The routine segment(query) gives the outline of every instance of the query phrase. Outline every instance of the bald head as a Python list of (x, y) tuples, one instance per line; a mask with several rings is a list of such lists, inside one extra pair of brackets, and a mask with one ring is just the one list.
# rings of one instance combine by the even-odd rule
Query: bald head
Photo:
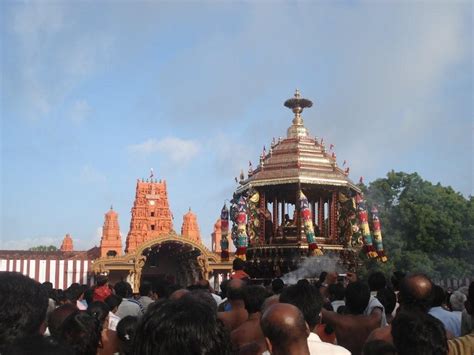
[(265, 300), (262, 306), (261, 311), (262, 314), (271, 306), (275, 304), (279, 303), (280, 294), (276, 294), (269, 297)]
[(261, 323), (262, 330), (265, 336), (270, 342), (273, 349), (278, 349), (284, 353), (291, 347), (297, 344), (307, 344), (307, 338), (309, 334), (309, 330), (302, 314), (298, 308), (290, 304), (277, 303), (269, 307), (262, 316)]
[(399, 300), (401, 307), (406, 308), (413, 308), (423, 312), (427, 312), (430, 308), (432, 291), (432, 282), (426, 275), (422, 274), (415, 274), (404, 277), (401, 282), (400, 287)]

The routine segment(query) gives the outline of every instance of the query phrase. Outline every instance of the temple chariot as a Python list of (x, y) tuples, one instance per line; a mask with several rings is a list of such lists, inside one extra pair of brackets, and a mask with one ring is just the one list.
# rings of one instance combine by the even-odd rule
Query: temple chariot
[(311, 135), (303, 123), (302, 112), (313, 105), (311, 101), (302, 97), (297, 89), (293, 97), (285, 101), (284, 106), (292, 110), (294, 116), (285, 138), (273, 139), (268, 151), (264, 148), (259, 158), (259, 165), (254, 169), (250, 162), (247, 177), (241, 172), (237, 188), (231, 201), (230, 210), (225, 204), (221, 212), (222, 239), (221, 244), (221, 259), (228, 258), (229, 238), (236, 246), (235, 256), (246, 260), (247, 270), (252, 278), (271, 278), (280, 276), (295, 269), (305, 258), (326, 254), (336, 255), (347, 270), (354, 270), (360, 261), (359, 256), (363, 250), (368, 257), (387, 261), (383, 249), (378, 212), (375, 206), (370, 212), (370, 219), (360, 187), (349, 178), (349, 168), (339, 167), (331, 144), (328, 150), (323, 140)]

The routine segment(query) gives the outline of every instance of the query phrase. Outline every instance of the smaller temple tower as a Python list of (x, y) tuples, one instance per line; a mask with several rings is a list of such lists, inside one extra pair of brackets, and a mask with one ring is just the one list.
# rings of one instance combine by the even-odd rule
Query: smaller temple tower
[(67, 234), (66, 234), (62, 242), (60, 249), (63, 252), (72, 252), (73, 250), (73, 241), (69, 233)]
[(219, 218), (214, 225), (213, 229), (213, 233), (211, 234), (212, 242), (211, 250), (214, 252), (219, 253), (221, 252), (221, 240), (222, 236), (221, 227), (221, 219)]
[(118, 214), (114, 211), (112, 205), (110, 209), (105, 215), (105, 217), (100, 245), (100, 257), (111, 256), (118, 256), (122, 255), (122, 244), (119, 226), (118, 219)]
[(197, 221), (197, 216), (191, 211), (190, 207), (189, 210), (183, 217), (183, 222), (181, 230), (181, 235), (189, 239), (197, 242), (201, 242), (201, 239), (199, 227)]

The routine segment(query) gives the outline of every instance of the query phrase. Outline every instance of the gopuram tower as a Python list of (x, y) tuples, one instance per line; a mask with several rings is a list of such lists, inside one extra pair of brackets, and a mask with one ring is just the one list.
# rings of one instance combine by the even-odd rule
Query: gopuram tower
[(111, 256), (118, 256), (122, 255), (122, 243), (119, 226), (118, 219), (118, 214), (111, 208), (105, 215), (104, 225), (103, 225), (101, 241), (100, 246), (100, 257)]
[(183, 222), (181, 230), (181, 235), (186, 238), (187, 238), (196, 242), (201, 242), (201, 239), (199, 227), (197, 221), (197, 217), (189, 208), (189, 210), (183, 217)]
[(69, 233), (64, 237), (60, 249), (60, 251), (65, 252), (72, 252), (73, 250), (73, 241)]
[(137, 247), (142, 243), (166, 234), (172, 231), (172, 215), (169, 207), (167, 191), (166, 185), (166, 181), (158, 180), (152, 178), (145, 180), (137, 180), (135, 200), (131, 211), (132, 217), (131, 216), (130, 229), (127, 237), (125, 253), (129, 253), (134, 252)]

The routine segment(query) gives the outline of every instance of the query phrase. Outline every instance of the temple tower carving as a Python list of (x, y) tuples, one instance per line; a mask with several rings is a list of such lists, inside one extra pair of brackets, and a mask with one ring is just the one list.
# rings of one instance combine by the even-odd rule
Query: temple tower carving
[(181, 235), (189, 239), (197, 242), (201, 242), (201, 239), (200, 232), (197, 220), (197, 216), (189, 208), (189, 210), (183, 217), (183, 222), (181, 230)]
[(222, 236), (221, 227), (221, 219), (219, 218), (214, 225), (213, 229), (213, 233), (211, 234), (212, 242), (211, 250), (214, 252), (220, 253), (221, 251), (221, 244), (220, 246)]
[(119, 226), (118, 218), (118, 214), (111, 208), (105, 215), (104, 225), (103, 225), (101, 241), (100, 246), (100, 257), (109, 256), (118, 256), (122, 255), (122, 243)]
[(171, 232), (173, 228), (172, 219), (172, 214), (169, 207), (166, 183), (164, 180), (159, 182), (152, 178), (146, 181), (138, 180), (136, 187), (136, 197), (131, 212), (132, 215), (130, 225), (130, 229), (127, 237), (125, 253), (129, 253), (135, 251), (138, 246), (144, 242), (151, 240)]
[(73, 250), (73, 241), (69, 233), (67, 234), (66, 234), (62, 242), (60, 249), (63, 252), (72, 252)]

